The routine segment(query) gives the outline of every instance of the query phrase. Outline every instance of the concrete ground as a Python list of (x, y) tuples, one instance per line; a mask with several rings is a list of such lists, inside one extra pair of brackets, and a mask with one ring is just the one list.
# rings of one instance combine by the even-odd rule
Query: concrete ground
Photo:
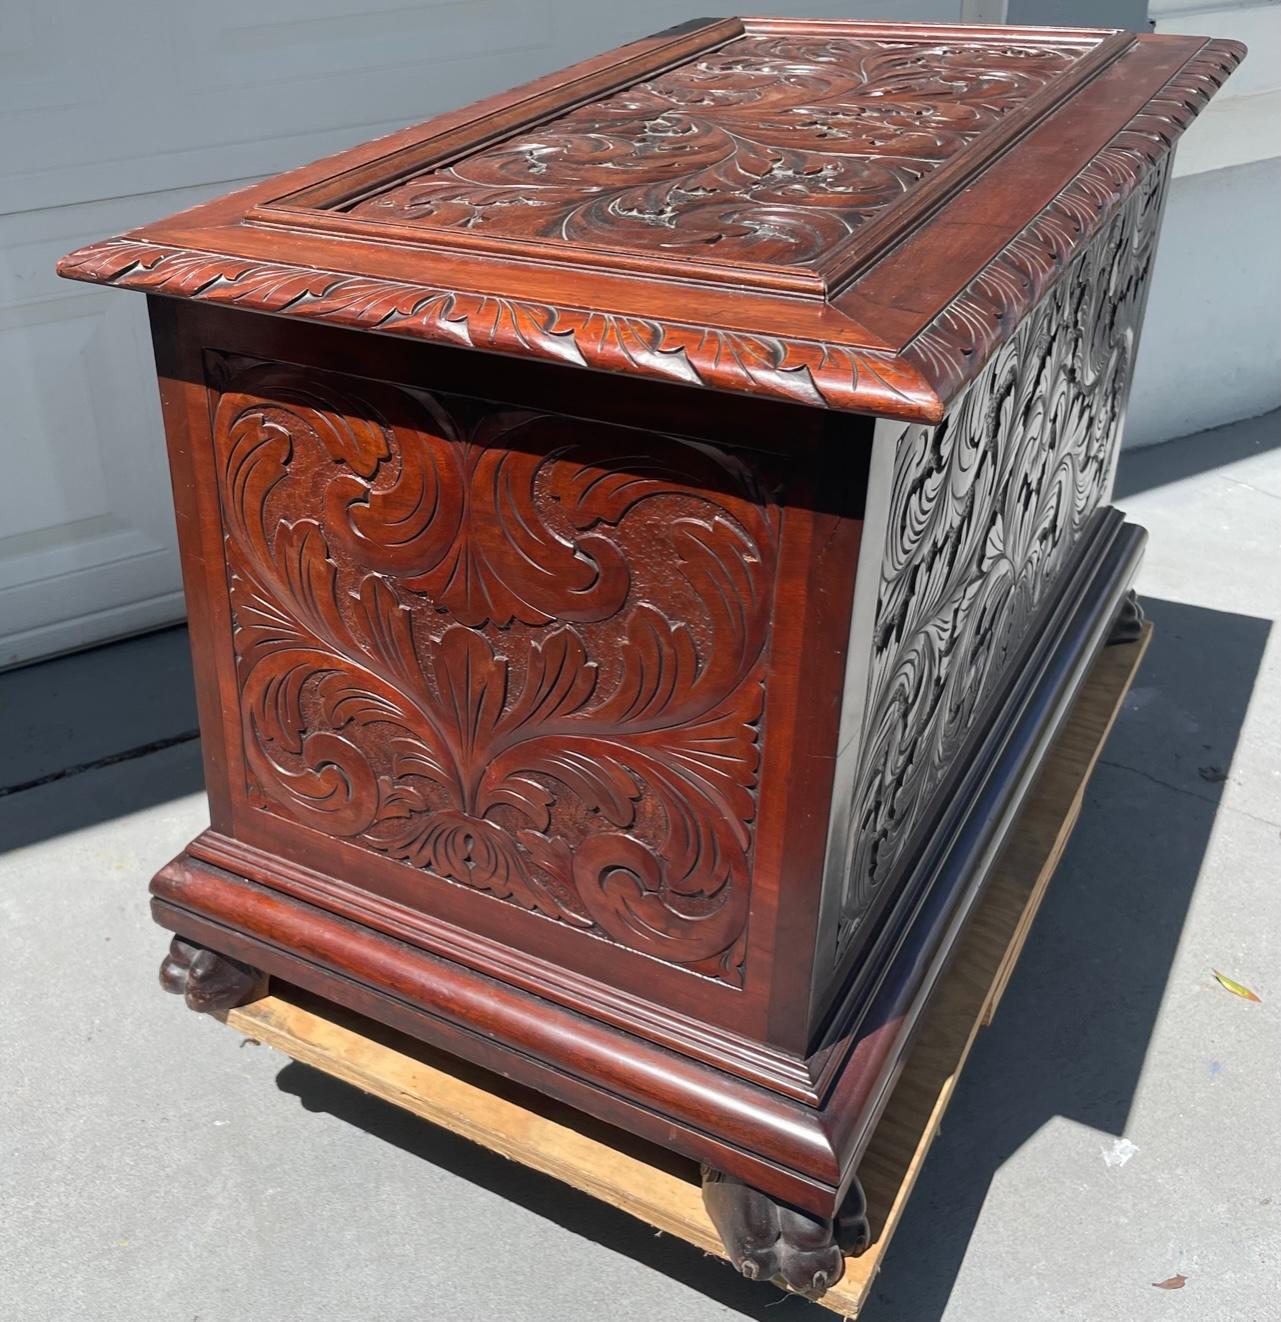
[[(665, 1318), (818, 1321), (831, 1313), (742, 1280), (725, 1266), (588, 1198), (438, 1131), (187, 1012), (154, 983), (165, 939), (146, 916), (145, 880), (206, 822), (184, 633), (174, 630), (0, 676), (0, 891), (0, 1194), (0, 1319), (18, 1322), (316, 1322), (321, 1319), (553, 1322)], [(1281, 652), (1273, 627), (1281, 612), (1281, 425), (1276, 415), (1123, 457), (1118, 502), (1153, 534), (1140, 585), (1158, 632), (1092, 785), (1083, 816), (993, 1027), (982, 1034), (864, 1316), (872, 1322), (1015, 1322), (1054, 1317), (1080, 1322), (1270, 1322), (1281, 1317), (1281, 1160), (1277, 1127), (1281, 1047)], [(1256, 990), (1262, 1003), (1243, 1001), (1215, 984), (1216, 968)]]

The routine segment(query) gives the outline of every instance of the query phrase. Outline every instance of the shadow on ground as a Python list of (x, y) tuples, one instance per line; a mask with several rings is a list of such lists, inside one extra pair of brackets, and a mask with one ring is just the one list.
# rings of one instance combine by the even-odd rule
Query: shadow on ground
[(1121, 504), (1131, 495), (1187, 479), (1229, 464), (1281, 448), (1281, 427), (1278, 423), (1278, 412), (1273, 412), (1158, 445), (1122, 452), (1112, 499)]
[[(1151, 598), (1143, 602), (1155, 626), (1151, 646), (1088, 791), (1084, 810), (991, 1028), (981, 1034), (891, 1247), (862, 1322), (931, 1322), (942, 1315), (993, 1177), (1007, 1159), (1054, 1117), (1064, 1117), (1113, 1136), (1123, 1133), (1216, 814), (1268, 636), (1270, 622)], [(1053, 1203), (1054, 1189), (1041, 1189), (1037, 1199)]]
[[(890, 1251), (862, 1322), (936, 1322), (946, 1307), (992, 1180), (1003, 1164), (1051, 1119), (1061, 1116), (1116, 1136), (1123, 1132), (1268, 636), (1265, 620), (1147, 599), (1156, 630), (1151, 649), (1090, 788), (1084, 812), (993, 1026), (981, 1035)], [(0, 675), (0, 848), (30, 843), (193, 792), (202, 786), (185, 630), (176, 629)], [(767, 1321), (831, 1318), (827, 1311), (738, 1278), (726, 1265), (558, 1182), (502, 1159), (313, 1070), (291, 1063), (278, 1076), (279, 1087), (311, 1110), (324, 1111), (537, 1213), (569, 1231), (652, 1267), (743, 1316)], [(1124, 456), (1117, 495), (1163, 485), (1276, 444), (1274, 423), (1229, 438), (1230, 454), (1202, 437)]]
[(203, 784), (193, 682), (186, 627), (176, 627), (0, 673), (0, 851), (32, 844), (136, 812), (202, 790)]
[[(739, 1276), (731, 1268), (680, 1239), (664, 1235), (624, 1212), (555, 1179), (489, 1151), (309, 1066), (291, 1061), (277, 1076), (278, 1088), (296, 1097), (306, 1110), (328, 1114), (549, 1220), (575, 1236), (589, 1239), (660, 1272), (747, 1318), (770, 1322), (779, 1319), (832, 1319), (832, 1314), (797, 1297), (787, 1298)], [(423, 1203), (424, 1220), (440, 1213)], [(572, 1252), (572, 1241), (566, 1241), (565, 1252)]]
[[(992, 1027), (981, 1035), (894, 1241), (861, 1322), (933, 1322), (942, 1315), (993, 1177), (1005, 1161), (1052, 1118), (1062, 1116), (1115, 1136), (1123, 1133), (1188, 908), (1271, 626), (1267, 621), (1148, 598), (1144, 603), (1155, 626), (1153, 642), (1089, 790), (1083, 814)], [(504, 1160), (305, 1066), (289, 1064), (277, 1083), (311, 1110), (322, 1110), (537, 1212), (570, 1231), (651, 1266), (750, 1319), (831, 1318), (832, 1314), (795, 1297), (785, 1298), (735, 1276), (727, 1266), (551, 1179)]]

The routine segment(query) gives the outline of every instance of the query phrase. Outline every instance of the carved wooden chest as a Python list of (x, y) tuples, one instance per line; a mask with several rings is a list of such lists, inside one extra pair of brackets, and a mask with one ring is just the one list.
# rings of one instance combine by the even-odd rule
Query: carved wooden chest
[(1103, 32), (718, 19), (659, 34), (522, 88), (68, 256), (62, 274), (149, 293), (190, 607), (212, 825), (153, 881), (155, 918), (177, 934), (162, 977), (196, 1009), (227, 1007), (282, 977), (705, 1161), (708, 1204), (743, 1271), (818, 1292), (863, 1232), (855, 1168), (925, 1001), (1043, 752), (1096, 649), (1136, 625), (1131, 583), (1144, 537), (1107, 503), (1173, 142), (1242, 56), (1232, 43)]

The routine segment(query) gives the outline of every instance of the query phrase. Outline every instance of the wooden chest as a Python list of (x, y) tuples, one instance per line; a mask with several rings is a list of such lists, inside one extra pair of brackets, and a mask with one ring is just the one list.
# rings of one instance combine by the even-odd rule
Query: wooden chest
[(261, 994), (265, 975), (290, 980), (706, 1162), (708, 1205), (742, 1270), (819, 1291), (863, 1232), (855, 1168), (921, 1012), (1049, 740), (1099, 646), (1138, 628), (1131, 585), (1144, 537), (1107, 504), (1174, 141), (1244, 53), (1231, 43), (1081, 29), (998, 29), (730, 19), (698, 21), (67, 257), (62, 274), (149, 293), (198, 680), (212, 826), (153, 880), (155, 918), (177, 934), (162, 979), (197, 1009), (221, 1009)]

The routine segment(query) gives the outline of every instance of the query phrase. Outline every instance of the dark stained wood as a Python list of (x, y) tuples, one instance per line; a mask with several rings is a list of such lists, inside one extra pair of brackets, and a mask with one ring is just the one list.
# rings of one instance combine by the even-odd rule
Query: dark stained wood
[(175, 937), (160, 969), (160, 984), (165, 991), (183, 996), (189, 1009), (203, 1013), (214, 1013), (229, 1010), (260, 998), (268, 992), (268, 978), (258, 970), (228, 958), (214, 951)]
[(850, 782), (848, 808), (841, 823), (844, 878), (831, 878), (822, 930), (831, 964), (814, 990), (822, 1003), (844, 987), (844, 974), (858, 961), (869, 978), (875, 962), (864, 953), (909, 897), (902, 875), (918, 867), (913, 855), (952, 796), (945, 786), (952, 772), (973, 762), (965, 746), (976, 738), (1018, 663), (1013, 657), (1031, 640), (1099, 516), (1109, 483), (1162, 209), (1166, 172), (1157, 168), (1065, 272), (1048, 297), (1011, 332), (974, 382), (953, 403), (943, 428), (909, 427), (898, 440), (884, 513), (884, 550), (869, 631), (871, 642), (860, 740), (848, 744), (837, 780)]
[(701, 1169), (703, 1203), (735, 1268), (748, 1279), (769, 1281), (812, 1299), (819, 1299), (844, 1273), (844, 1256), (864, 1251), (870, 1240), (865, 1197), (855, 1178), (836, 1217), (818, 1217), (781, 1203), (721, 1172), (705, 1166)]
[(203, 1010), (260, 992), (264, 975), (286, 979), (708, 1164), (709, 1207), (741, 1267), (817, 1292), (862, 1215), (853, 1174), (957, 935), (1071, 698), (1105, 639), (1134, 631), (1127, 597), (1144, 538), (1107, 504), (1174, 140), (1243, 54), (1234, 44), (1079, 30), (721, 20), (692, 24), (65, 258), (62, 274), (149, 293), (196, 666), (212, 825), (153, 881), (155, 917), (177, 934), (164, 980)]
[[(412, 170), (457, 132), (461, 152), (556, 117), (585, 99), (585, 91), (633, 87), (667, 65), (748, 35), (802, 42), (876, 40), (918, 45), (926, 66), (954, 41), (985, 46), (998, 73), (1011, 30), (717, 20), (703, 31), (647, 40), (566, 71), (559, 93), (554, 78), (340, 155), (66, 257), (59, 268), (67, 276), (377, 332), (814, 405), (934, 422), (1004, 335), (1159, 160), (1244, 54), (1240, 44), (1191, 38), (1138, 36), (1094, 77), (1040, 116), (1022, 119), (1019, 138), (985, 168), (962, 151), (951, 162), (965, 171), (943, 190), (944, 207), (912, 203), (912, 190), (875, 220), (868, 248), (835, 246), (836, 272), (858, 272), (830, 301), (809, 290), (789, 294), (740, 281), (686, 284), (676, 317), (664, 282), (680, 276), (678, 257), (651, 254), (642, 279), (587, 258), (581, 271), (558, 261), (458, 245), (432, 252), (386, 239), (377, 222), (338, 221), (325, 210), (277, 208), (291, 225), (264, 224), (258, 211), (339, 179), (367, 190)], [(1114, 46), (1078, 29), (1018, 29), (1017, 51)], [(759, 169), (787, 168), (787, 149), (770, 148)], [(935, 118), (947, 119), (946, 98), (939, 99)], [(901, 136), (901, 127), (886, 125), (887, 140)], [(984, 186), (955, 190), (978, 175)]]
[[(689, 412), (707, 397), (680, 392), (668, 402), (650, 385), (644, 407), (655, 426), (698, 425), (699, 443), (681, 442), (618, 425), (643, 420), (635, 400), (594, 378), (566, 372), (551, 380), (505, 376), (499, 385), (507, 399), (479, 404), (474, 395), (451, 396), (454, 406), (485, 418), (492, 437), (518, 419), (511, 459), (499, 471), (538, 469), (536, 506), (556, 522), (550, 547), (570, 557), (576, 532), (566, 512), (571, 490), (556, 477), (580, 469), (566, 459), (543, 464), (548, 449), (585, 437), (601, 462), (629, 461), (610, 480), (638, 503), (621, 513), (616, 532), (593, 511), (585, 547), (627, 579), (627, 601), (575, 607), (567, 592), (559, 625), (538, 621), (529, 601), (515, 604), (534, 621), (476, 615), (461, 594), (467, 577), (409, 587), (422, 558), (408, 540), (390, 551), (342, 530), (354, 526), (321, 491), (365, 481), (335, 463), (324, 438), (336, 445), (349, 414), (336, 407), (334, 392), (369, 396), (355, 409), (358, 432), (381, 416), (394, 453), (371, 486), (404, 493), (402, 453), (450, 465), (466, 456), (466, 444), (445, 427), (444, 395), (426, 401), (362, 372), (428, 385), (440, 381), (465, 391), (495, 390), (484, 359), (210, 309), (187, 309), (177, 324), (156, 304), (163, 399), (189, 401), (182, 427), (204, 437), (203, 444), (174, 455), (176, 488), (200, 503), (205, 541), (189, 567), (211, 594), (209, 648), (196, 668), (203, 688), (218, 687), (222, 766), (208, 769), (215, 799), (227, 805), (200, 851), (209, 861), (262, 878), (246, 849), (299, 864), (313, 874), (295, 893), (311, 899), (319, 886), (342, 911), (403, 938), (457, 951), (459, 936), (436, 928), (440, 919), (506, 946), (513, 941), (542, 964), (534, 976), (537, 987), (555, 979), (573, 1004), (594, 993), (573, 972), (631, 993), (621, 1007), (616, 989), (600, 1009), (629, 1023), (658, 1001), (665, 1007), (651, 1031), (716, 1059), (728, 1051), (749, 1073), (780, 1072), (807, 1096), (810, 1085), (791, 1059), (759, 1063), (775, 1054), (767, 1044), (774, 925), (795, 920), (773, 897), (810, 886), (822, 867), (827, 760), (835, 755), (835, 711), (846, 649), (808, 647), (807, 639), (845, 630), (858, 555), (870, 425), (865, 419), (836, 419), (807, 410), (717, 407)], [(262, 764), (261, 741), (281, 748), (244, 694), (258, 682), (275, 696), (271, 668), (279, 634), (266, 636), (266, 673), (253, 678), (263, 654), (259, 607), (246, 598), (251, 580), (290, 619), (307, 618), (320, 580), (326, 586), (328, 661), (296, 636), (290, 657), (316, 674), (333, 667), (386, 702), (391, 684), (420, 724), (448, 708), (430, 652), (452, 619), (458, 632), (485, 638), (495, 659), (490, 665), (505, 685), (502, 707), (518, 713), (523, 676), (541, 659), (548, 635), (583, 641), (582, 681), (595, 687), (567, 717), (536, 710), (534, 724), (510, 722), (493, 735), (515, 757), (540, 754), (539, 720), (566, 720), (564, 754), (590, 747), (615, 760), (607, 785), (627, 785), (645, 769), (658, 788), (649, 803), (634, 789), (605, 804), (617, 815), (632, 814), (631, 839), (665, 828), (666, 804), (677, 821), (689, 805), (702, 812), (712, 834), (689, 844), (714, 862), (697, 864), (705, 894), (675, 900), (703, 917), (691, 921), (728, 926), (734, 909), (715, 919), (715, 909), (733, 897), (741, 935), (750, 861), (770, 882), (752, 889), (753, 921), (747, 928), (742, 965), (719, 970), (720, 950), (698, 957), (694, 976), (681, 973), (687, 949), (674, 942), (662, 967), (659, 935), (644, 921), (634, 928), (606, 913), (603, 927), (576, 898), (555, 906), (576, 884), (568, 873), (546, 893), (513, 875), (509, 894), (475, 867), (425, 897), (421, 869), (427, 864), (380, 834), (411, 828), (424, 814), (398, 801), (382, 805), (389, 826), (347, 832), (348, 820), (337, 816), (326, 825), (290, 787), (298, 783)], [(518, 870), (561, 848), (534, 836), (571, 844), (610, 820), (585, 802), (593, 766), (574, 774), (572, 797), (550, 806), (561, 826), (525, 816), (516, 801), (498, 811)], [(254, 362), (303, 357), (315, 368), (315, 391), (294, 396), (276, 380), (273, 399), (256, 406), (225, 390), (225, 359), (199, 347), (233, 338)], [(360, 594), (385, 589), (399, 602), (393, 620), (406, 623), (425, 651), (417, 678), (397, 678), (394, 665), (368, 654)], [(481, 501), (500, 495), (506, 514), (486, 506), (475, 512), (473, 550), (489, 578), (506, 563), (529, 566), (506, 532), (529, 527), (513, 503), (521, 487), (480, 485)], [(290, 536), (325, 537), (328, 555), (307, 558), (315, 573), (295, 578), (271, 564), (264, 546), (290, 524)], [(350, 704), (339, 712), (349, 766), (364, 747), (385, 759), (393, 733), (385, 705), (377, 722), (357, 719)], [(618, 697), (650, 673), (664, 676), (663, 700), (618, 719)], [(762, 658), (738, 656), (748, 628), (766, 631), (771, 721), (760, 720)], [(713, 669), (701, 667), (695, 690), (685, 695), (674, 686), (689, 657), (706, 658), (722, 640), (725, 652)], [(811, 452), (814, 463), (800, 468), (769, 453), (781, 436)], [(259, 481), (278, 478), (264, 507), (238, 481), (256, 461)], [(582, 417), (599, 419), (592, 428), (546, 411), (551, 400), (564, 408), (572, 390)], [(663, 490), (682, 465), (704, 485), (697, 491)], [(785, 790), (762, 802), (757, 782), (772, 770)], [(820, 466), (835, 428), (842, 435), (842, 456), (835, 465)], [(411, 773), (444, 810), (451, 789)], [(761, 584), (755, 622), (738, 611), (753, 584)], [(747, 816), (729, 833), (726, 811), (737, 797)], [(800, 1022), (789, 1028), (794, 1052), (803, 1049), (809, 1028)], [(607, 472), (592, 467), (595, 498), (605, 500)], [(487, 769), (488, 758), (459, 745), (462, 727), (455, 725), (454, 746)], [(268, 468), (288, 444), (288, 474)], [(300, 755), (281, 752), (285, 770), (301, 770)], [(720, 603), (723, 582), (737, 603), (729, 614)], [(433, 733), (418, 736), (420, 756), (428, 758)], [(748, 714), (726, 723), (748, 694)], [(829, 695), (825, 707), (807, 700), (814, 691)], [(709, 1022), (728, 1031), (706, 1042)], [(510, 955), (474, 956), (501, 960), (510, 977)], [(764, 504), (746, 499), (744, 479)], [(702, 874), (722, 865), (732, 869), (722, 876)], [(610, 923), (624, 938), (607, 940)], [(250, 528), (251, 515), (271, 526)]]
[(1134, 643), (1141, 637), (1145, 624), (1145, 617), (1140, 600), (1132, 588), (1125, 597), (1107, 639), (1108, 645), (1124, 645)]

